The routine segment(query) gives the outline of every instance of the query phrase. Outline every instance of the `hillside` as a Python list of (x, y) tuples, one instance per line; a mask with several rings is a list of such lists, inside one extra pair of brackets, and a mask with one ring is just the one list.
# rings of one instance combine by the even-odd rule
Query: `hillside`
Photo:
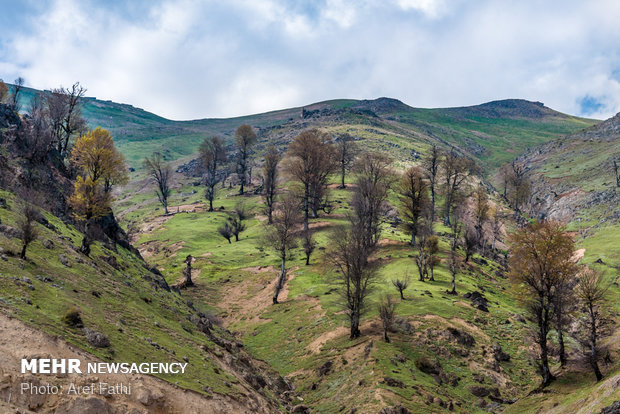
[[(49, 182), (31, 179), (47, 170), (62, 175), (49, 164), (33, 170), (19, 155), (18, 145), (2, 145), (1, 230), (0, 292), (3, 362), (13, 367), (22, 355), (34, 355), (39, 348), (50, 354), (73, 355), (86, 352), (86, 358), (110, 361), (139, 361), (156, 358), (167, 361), (189, 361), (188, 375), (133, 378), (143, 388), (157, 387), (153, 395), (106, 401), (112, 408), (153, 412), (209, 412), (432, 413), (537, 412), (596, 412), (620, 398), (616, 378), (620, 373), (615, 362), (604, 366), (605, 381), (599, 385), (577, 360), (576, 345), (570, 341), (570, 367), (562, 371), (553, 354), (552, 369), (559, 375), (552, 394), (529, 394), (539, 383), (528, 340), (533, 324), (525, 319), (506, 271), (506, 245), (500, 241), (496, 253), (474, 254), (466, 264), (463, 248), (456, 253), (463, 265), (456, 279), (457, 295), (450, 295), (449, 243), (451, 230), (436, 221), (433, 229), (439, 236), (439, 262), (435, 269), (435, 281), (417, 281), (415, 252), (397, 219), (398, 196), (392, 189), (388, 198), (389, 213), (382, 220), (379, 248), (373, 257), (380, 266), (358, 339), (350, 340), (329, 253), (335, 227), (344, 224), (354, 187), (349, 176), (347, 189), (337, 189), (337, 176), (329, 180), (331, 207), (310, 222), (318, 244), (309, 266), (299, 246), (289, 261), (290, 271), (278, 305), (271, 301), (280, 259), (264, 242), (265, 222), (262, 197), (254, 192), (261, 184), (255, 173), (248, 195), (240, 196), (235, 186), (218, 189), (214, 212), (205, 211), (204, 188), (196, 177), (174, 172), (168, 215), (163, 215), (152, 184), (141, 169), (132, 173), (129, 184), (118, 190), (114, 211), (131, 244), (95, 242), (90, 259), (78, 252), (80, 234), (70, 217), (59, 213), (67, 184), (54, 189)], [(509, 99), (466, 108), (416, 109), (394, 99), (382, 98), (374, 100), (338, 100), (240, 118), (170, 121), (126, 105), (87, 99), (83, 106), (90, 125), (109, 127), (118, 145), (134, 167), (153, 150), (162, 150), (175, 167), (196, 157), (195, 150), (204, 137), (215, 132), (229, 139), (237, 126), (248, 121), (259, 134), (257, 163), (267, 142), (284, 149), (303, 129), (316, 126), (333, 134), (351, 133), (362, 150), (392, 155), (396, 172), (418, 162), (433, 143), (444, 149), (455, 145), (489, 174), (528, 148), (591, 126), (583, 134), (610, 129), (609, 124), (564, 115), (535, 102)], [(46, 200), (39, 237), (29, 249), (29, 260), (18, 259), (19, 241), (15, 230), (23, 201), (19, 188), (35, 188)], [(382, 294), (396, 294), (391, 280), (409, 275), (411, 282), (398, 304), (390, 343), (385, 342), (376, 306)], [(599, 233), (610, 239), (579, 239), (589, 264), (602, 254), (606, 263), (614, 263), (618, 233)], [(241, 201), (252, 213), (238, 242), (228, 243), (217, 230)], [(105, 334), (110, 346), (94, 347), (84, 329), (68, 327), (62, 318), (72, 306), (78, 309), (86, 328)], [(41, 402), (13, 401), (38, 412), (68, 407), (78, 411), (82, 400), (47, 399)], [(490, 203), (504, 213), (500, 239), (515, 226), (512, 211), (489, 186)], [(187, 256), (191, 254), (194, 286), (180, 291), (170, 288), (182, 280)], [(17, 385), (16, 369), (3, 369), (8, 386), (0, 388), (3, 405)], [(293, 187), (285, 176), (279, 184), (283, 192)], [(468, 192), (485, 177), (477, 177), (469, 181)], [(614, 345), (610, 358), (616, 362), (619, 350)], [(620, 296), (617, 285), (610, 287), (611, 295)], [(18, 342), (20, 331), (30, 340)], [(614, 268), (605, 264), (610, 278)]]
[[(261, 143), (274, 142), (283, 145), (291, 141), (297, 131), (308, 127), (319, 126), (333, 133), (347, 133), (371, 141), (375, 147), (398, 149), (404, 159), (421, 151), (430, 145), (437, 144), (443, 147), (453, 145), (477, 160), (488, 173), (521, 153), (527, 148), (578, 131), (599, 121), (566, 115), (545, 107), (542, 103), (515, 99), (490, 102), (478, 106), (440, 109), (423, 109), (411, 107), (395, 99), (355, 100), (346, 99), (321, 102), (301, 107), (226, 119), (206, 119), (187, 121), (171, 121), (130, 105), (85, 98), (83, 112), (91, 127), (102, 126), (110, 131), (132, 167), (139, 168), (144, 155), (158, 150), (170, 161), (193, 154), (206, 136), (217, 135), (230, 139), (239, 124), (247, 123), (257, 129)], [(35, 90), (25, 89), (21, 106), (26, 110)]]

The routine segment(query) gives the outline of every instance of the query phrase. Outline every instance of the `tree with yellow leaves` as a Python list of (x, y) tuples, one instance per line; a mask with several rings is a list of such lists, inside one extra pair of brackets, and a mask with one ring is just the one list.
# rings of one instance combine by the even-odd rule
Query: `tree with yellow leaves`
[(71, 152), (71, 160), (79, 172), (77, 179), (74, 186), (74, 191), (69, 200), (75, 218), (85, 223), (84, 235), (81, 248), (82, 253), (88, 255), (90, 251), (89, 226), (94, 219), (107, 215), (111, 212), (111, 203), (113, 198), (110, 192), (113, 184), (125, 184), (128, 180), (127, 168), (123, 156), (115, 149), (113, 140), (107, 129), (97, 128), (84, 135), (79, 137)]

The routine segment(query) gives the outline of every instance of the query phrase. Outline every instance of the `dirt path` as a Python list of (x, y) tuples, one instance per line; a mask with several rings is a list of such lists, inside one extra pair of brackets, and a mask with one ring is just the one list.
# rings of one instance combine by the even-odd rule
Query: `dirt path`
[[(237, 401), (229, 397), (217, 394), (208, 398), (195, 392), (182, 389), (157, 378), (145, 375), (98, 374), (95, 376), (86, 374), (30, 375), (20, 374), (20, 362), (22, 358), (79, 358), (82, 365), (92, 362), (100, 362), (97, 358), (72, 346), (61, 339), (46, 334), (31, 327), (16, 319), (0, 313), (0, 399), (2, 412), (25, 412), (24, 408), (43, 413), (71, 414), (76, 413), (114, 413), (191, 414), (196, 413), (269, 412), (266, 403), (258, 396)], [(110, 396), (86, 395), (70, 396), (62, 393), (41, 395), (21, 394), (20, 385), (23, 381), (40, 385), (51, 384), (67, 389), (70, 383), (81, 385), (102, 382), (114, 385), (119, 383), (131, 384), (131, 394)], [(15, 411), (13, 407), (19, 407), (20, 411)], [(8, 411), (4, 410), (7, 406), (12, 408)]]

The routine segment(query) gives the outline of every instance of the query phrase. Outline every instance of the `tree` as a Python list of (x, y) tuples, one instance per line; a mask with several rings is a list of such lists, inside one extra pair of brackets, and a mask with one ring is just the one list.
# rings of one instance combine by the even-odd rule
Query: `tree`
[(484, 236), (484, 225), (489, 218), (489, 211), (490, 207), (488, 201), (488, 196), (485, 188), (483, 185), (479, 185), (476, 189), (473, 195), (474, 207), (474, 227), (476, 239), (476, 244), (484, 250), (485, 243)]
[(314, 239), (314, 234), (310, 229), (302, 231), (302, 247), (304, 251), (306, 258), (306, 265), (310, 265), (310, 258), (315, 249), (317, 245), (316, 241)]
[(20, 77), (14, 80), (13, 90), (10, 96), (9, 103), (10, 107), (16, 112), (19, 112), (20, 108), (19, 98), (25, 82), (24, 78)]
[(257, 137), (250, 125), (242, 124), (235, 132), (234, 139), (237, 150), (237, 172), (240, 182), (240, 189), (239, 194), (244, 195), (244, 188), (247, 183), (248, 162), (251, 155), (251, 147), (256, 143)]
[(431, 194), (431, 222), (434, 222), (435, 216), (435, 198), (437, 186), (438, 174), (440, 163), (440, 152), (436, 144), (431, 146), (431, 147), (429, 152), (423, 161), (422, 165), (429, 183), (430, 190)]
[(206, 187), (205, 192), (205, 196), (209, 204), (209, 212), (213, 211), (213, 203), (216, 193), (216, 185), (219, 183), (220, 179), (218, 175), (218, 166), (222, 163), (226, 161), (226, 152), (222, 140), (218, 137), (215, 136), (210, 138), (205, 138), (200, 147), (200, 155), (205, 169), (205, 173), (203, 177)]
[(619, 168), (616, 160), (613, 161), (613, 166), (616, 182), (616, 186), (619, 187), (620, 187), (620, 181)]
[(59, 154), (64, 157), (68, 152), (70, 140), (74, 137), (84, 132), (87, 128), (86, 120), (82, 117), (80, 102), (86, 91), (79, 83), (75, 83), (70, 89), (60, 88), (54, 89), (46, 95), (46, 104), (52, 132), (52, 145), (56, 144), (56, 148)]
[(430, 276), (429, 281), (434, 281), (434, 270), (435, 266), (439, 263), (439, 259), (436, 254), (439, 252), (439, 237), (436, 235), (431, 235), (427, 238), (425, 247), (427, 258), (427, 264), (430, 271)]
[(426, 249), (428, 234), (425, 232), (420, 235), (418, 246), (418, 254), (414, 256), (414, 260), (419, 274), (419, 281), (423, 282), (428, 275), (428, 257)]
[(349, 319), (350, 325), (350, 339), (358, 338), (361, 334), (360, 328), (361, 318), (366, 309), (366, 300), (377, 277), (376, 262), (369, 262), (369, 257), (373, 249), (368, 243), (366, 232), (363, 223), (359, 221), (355, 215), (349, 215), (349, 227), (342, 226), (335, 229), (332, 238), (333, 242), (331, 250), (327, 256), (336, 271), (340, 287), (339, 292), (342, 298), (345, 311)]
[(337, 160), (341, 174), (341, 183), (339, 188), (343, 189), (346, 188), (345, 179), (346, 172), (349, 170), (358, 152), (358, 148), (354, 140), (350, 135), (346, 133), (337, 138), (336, 145)]
[(469, 225), (464, 225), (465, 228), (464, 232), (463, 243), (463, 247), (465, 251), (465, 257), (464, 262), (467, 263), (475, 251), (478, 244), (478, 238), (476, 230), (472, 229)]
[(401, 300), (405, 300), (404, 295), (404, 291), (408, 288), (410, 280), (408, 275), (405, 278), (401, 279), (395, 279), (391, 281), (393, 285), (399, 292)]
[(386, 202), (389, 189), (393, 181), (394, 174), (391, 169), (391, 159), (381, 154), (366, 152), (357, 159), (353, 168), (356, 175), (355, 182), (355, 186), (351, 202), (351, 206), (357, 220), (363, 231), (364, 243), (367, 249), (375, 247), (379, 239), (381, 219), (386, 210)]
[(28, 115), (22, 118), (22, 127), (18, 133), (25, 147), (26, 158), (32, 163), (38, 163), (44, 160), (49, 152), (52, 139), (50, 126), (45, 105), (44, 98), (41, 93), (36, 93), (31, 101)]
[(516, 215), (520, 213), (521, 206), (526, 203), (530, 195), (531, 191), (530, 183), (526, 173), (525, 165), (513, 161), (507, 174), (509, 192), (508, 195), (510, 204), (514, 209)]
[(279, 295), (286, 281), (287, 270), (286, 263), (291, 254), (291, 250), (296, 247), (297, 238), (295, 229), (301, 221), (299, 210), (299, 203), (298, 199), (289, 193), (284, 196), (274, 212), (272, 225), (265, 228), (265, 240), (268, 246), (276, 251), (281, 261), (281, 271), (275, 286), (274, 294), (272, 298), (273, 304), (277, 304)]
[(22, 216), (18, 220), (17, 224), (22, 242), (22, 249), (19, 257), (24, 260), (26, 259), (26, 251), (31, 242), (35, 240), (38, 235), (38, 229), (34, 226), (39, 215), (39, 211), (27, 202), (22, 209)]
[(170, 182), (172, 177), (172, 170), (168, 163), (164, 162), (162, 155), (158, 152), (154, 152), (150, 158), (146, 157), (143, 163), (149, 174), (156, 184), (156, 194), (164, 209), (164, 214), (168, 216), (168, 199), (171, 194)]
[(597, 381), (601, 380), (603, 376), (598, 365), (599, 361), (606, 351), (600, 342), (611, 333), (610, 317), (606, 308), (607, 301), (606, 296), (607, 288), (602, 285), (600, 274), (588, 268), (584, 268), (579, 275), (579, 280), (576, 291), (576, 295), (583, 313), (583, 318), (580, 319), (577, 334), (577, 338), (581, 346), (584, 355), (595, 374)]
[(443, 164), (444, 183), (443, 188), (445, 199), (445, 213), (444, 224), (450, 227), (450, 217), (454, 206), (459, 199), (459, 192), (461, 191), (466, 179), (475, 171), (475, 164), (470, 160), (464, 157), (458, 155), (453, 148), (451, 151), (445, 154)]
[(451, 224), (450, 253), (448, 261), (448, 265), (451, 276), (451, 291), (447, 292), (448, 294), (457, 295), (456, 284), (456, 277), (460, 269), (460, 263), (457, 257), (457, 250), (461, 243), (462, 224), (460, 217), (462, 214), (462, 209), (458, 208)]
[(572, 290), (572, 280), (565, 280), (562, 284), (556, 287), (553, 303), (553, 323), (557, 334), (559, 350), (558, 354), (561, 367), (565, 367), (567, 363), (566, 347), (565, 346), (564, 335), (566, 328), (570, 323), (572, 318), (569, 315), (569, 310), (574, 301), (574, 296)]
[(492, 243), (491, 250), (495, 251), (496, 242), (501, 240), (502, 232), (503, 219), (504, 217), (498, 205), (490, 210), (492, 233)]
[(571, 259), (574, 249), (574, 245), (570, 236), (564, 233), (564, 229), (560, 224), (549, 221), (539, 221), (516, 231), (509, 236), (510, 248), (509, 266), (512, 280), (523, 289), (523, 294), (520, 299), (525, 309), (537, 325), (536, 342), (540, 350), (539, 363), (542, 380), (542, 387), (548, 386), (554, 378), (549, 368), (547, 337), (553, 323), (553, 304), (558, 291), (576, 272), (576, 266)]
[(332, 144), (331, 137), (327, 134), (322, 132), (317, 129), (310, 129), (299, 134), (289, 146), (287, 150), (287, 159), (284, 165), (284, 169), (289, 176), (302, 184), (303, 188), (302, 198), (304, 217), (304, 230), (308, 230), (309, 213), (312, 201), (313, 212), (316, 213), (316, 204), (315, 199), (320, 196), (320, 187), (325, 186), (327, 178), (334, 168)]
[(231, 243), (231, 239), (233, 235), (233, 229), (231, 225), (230, 226), (229, 221), (225, 221), (221, 226), (219, 226), (217, 230), (220, 235), (226, 239), (229, 243), (230, 244)]
[(89, 255), (90, 251), (89, 226), (92, 220), (106, 215), (111, 212), (111, 203), (113, 199), (110, 191), (113, 184), (128, 182), (127, 172), (123, 157), (114, 147), (113, 139), (107, 131), (100, 127), (84, 135), (80, 136), (72, 149), (71, 160), (79, 174), (74, 186), (74, 192), (69, 201), (74, 210), (74, 216), (80, 221), (85, 221), (85, 229), (81, 249), (84, 254)]
[(394, 319), (396, 305), (397, 305), (389, 295), (385, 295), (381, 300), (378, 306), (378, 310), (379, 316), (382, 322), (384, 335), (384, 339), (386, 343), (390, 343), (390, 340), (388, 336), (388, 332), (392, 327)]
[(232, 233), (235, 237), (235, 241), (239, 242), (239, 236), (246, 228), (244, 221), (250, 217), (250, 212), (243, 203), (237, 203), (231, 215), (228, 219), (228, 221), (232, 230)]
[(411, 245), (415, 247), (415, 240), (421, 220), (426, 214), (426, 210), (430, 207), (429, 202), (428, 190), (429, 186), (428, 182), (425, 178), (423, 170), (418, 167), (410, 167), (402, 176), (398, 190), (400, 198), (401, 210), (401, 215), (405, 224), (405, 228), (411, 235)]
[(100, 181), (96, 181), (87, 175), (86, 177), (79, 175), (74, 185), (74, 191), (69, 200), (69, 203), (73, 210), (74, 217), (79, 221), (85, 222), (85, 228), (80, 251), (87, 256), (90, 254), (90, 245), (89, 228), (91, 221), (97, 218), (102, 217), (110, 213), (111, 209), (112, 195), (106, 191)]
[(264, 163), (262, 168), (263, 172), (263, 178), (264, 182), (263, 195), (266, 206), (268, 219), (268, 223), (272, 225), (272, 215), (275, 202), (275, 198), (277, 193), (278, 165), (281, 159), (281, 155), (274, 146), (270, 146), (266, 153)]
[(121, 184), (126, 184), (129, 180), (126, 163), (122, 154), (115, 148), (113, 139), (109, 132), (103, 128), (97, 127), (97, 128), (80, 137), (72, 148), (71, 157), (71, 161), (82, 175), (90, 177), (94, 181), (102, 180), (104, 192), (110, 192), (113, 185)]

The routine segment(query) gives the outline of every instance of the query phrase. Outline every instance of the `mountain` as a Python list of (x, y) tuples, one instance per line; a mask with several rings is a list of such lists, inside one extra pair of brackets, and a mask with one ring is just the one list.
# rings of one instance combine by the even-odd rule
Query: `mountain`
[[(91, 127), (100, 126), (110, 131), (132, 167), (138, 168), (145, 154), (159, 150), (169, 161), (194, 154), (204, 138), (213, 135), (220, 135), (230, 142), (236, 128), (245, 122), (257, 129), (260, 143), (274, 142), (284, 145), (292, 140), (303, 128), (320, 127), (336, 134), (345, 132), (368, 141), (371, 146), (396, 149), (403, 159), (420, 152), (434, 143), (442, 147), (455, 146), (476, 160), (489, 172), (517, 156), (527, 148), (596, 124), (597, 120), (580, 118), (563, 114), (546, 107), (542, 103), (516, 99), (496, 101), (470, 107), (431, 109), (414, 108), (394, 99), (356, 100), (346, 99), (326, 101), (299, 107), (246, 116), (223, 119), (204, 119), (188, 121), (172, 121), (132, 106), (87, 97), (84, 101), (83, 113)], [(25, 88), (21, 107), (27, 108), (28, 102), (37, 91)]]

